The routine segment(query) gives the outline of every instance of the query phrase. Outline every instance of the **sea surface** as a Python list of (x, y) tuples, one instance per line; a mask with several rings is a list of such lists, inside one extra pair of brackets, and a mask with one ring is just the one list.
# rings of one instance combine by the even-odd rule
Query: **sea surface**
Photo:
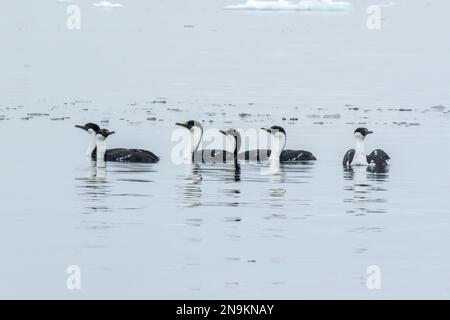
[[(450, 2), (442, 0), (350, 1), (352, 7), (344, 10), (263, 10), (255, 5), (231, 10), (227, 6), (242, 5), (245, 1), (206, 0), (118, 1), (124, 6), (96, 7), (93, 1), (16, 0), (3, 2), (0, 23), (1, 52), (0, 57), (0, 298), (124, 299), (349, 299), (450, 298), (450, 71), (449, 54)], [(319, 160), (310, 164), (282, 165), (277, 172), (270, 172), (268, 163), (214, 164), (176, 164), (173, 160), (175, 121), (202, 120), (206, 141), (218, 136), (218, 129), (237, 128), (245, 135), (253, 131), (265, 147), (271, 141), (261, 127), (280, 125), (287, 131), (287, 148), (311, 150)], [(151, 165), (110, 163), (99, 169), (85, 156), (89, 135), (73, 126), (92, 121), (117, 133), (107, 139), (108, 147), (148, 148), (162, 159)], [(382, 147), (392, 158), (388, 171), (373, 172), (363, 167), (345, 171), (340, 163), (345, 152), (354, 146), (353, 131), (364, 126), (375, 132), (366, 139), (366, 152)], [(69, 290), (67, 267), (76, 265), (81, 271), (81, 290)], [(378, 5), (381, 13), (381, 30), (367, 27), (370, 5)], [(75, 5), (80, 10), (80, 30), (67, 28), (68, 7)], [(379, 271), (375, 290), (370, 282), (373, 265)], [(207, 147), (224, 147), (218, 139)], [(255, 144), (255, 135), (247, 139)]]

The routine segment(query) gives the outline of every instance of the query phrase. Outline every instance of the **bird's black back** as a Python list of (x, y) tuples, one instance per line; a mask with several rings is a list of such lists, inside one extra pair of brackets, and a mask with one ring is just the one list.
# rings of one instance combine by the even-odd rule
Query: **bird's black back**
[(377, 149), (375, 150), (367, 156), (367, 160), (369, 164), (375, 164), (375, 166), (385, 166), (389, 163), (387, 163), (390, 158), (388, 154), (384, 151), (380, 149)]

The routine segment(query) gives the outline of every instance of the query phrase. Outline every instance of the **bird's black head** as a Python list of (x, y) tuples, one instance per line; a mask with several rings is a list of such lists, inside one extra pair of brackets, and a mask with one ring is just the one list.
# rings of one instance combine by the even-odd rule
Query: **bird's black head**
[(202, 129), (202, 127), (201, 123), (195, 120), (190, 120), (186, 122), (181, 122), (176, 123), (176, 125), (184, 127), (190, 130), (194, 127), (198, 127), (198, 128)]
[(364, 137), (368, 135), (373, 133), (373, 131), (370, 131), (366, 128), (357, 128), (354, 133), (356, 135), (358, 133), (362, 136)]
[(278, 133), (278, 132), (283, 134), (286, 135), (286, 133), (284, 129), (285, 128), (283, 128), (279, 126), (273, 126), (269, 128), (261, 128), (261, 129), (266, 131), (272, 134)]
[(238, 158), (236, 158), (241, 145), (241, 136), (238, 130), (237, 130), (233, 128), (230, 128), (226, 130), (218, 130), (225, 136), (234, 138), (235, 144), (234, 152), (233, 152), (235, 156), (235, 160)]
[(114, 131), (110, 131), (107, 129), (99, 129), (96, 134), (96, 135), (101, 137), (106, 138), (110, 135), (114, 134), (115, 133)]
[(93, 133), (97, 133), (100, 129), (100, 128), (97, 124), (93, 123), (88, 123), (84, 125), (76, 125), (75, 127), (85, 130), (86, 132), (90, 132), (92, 130)]

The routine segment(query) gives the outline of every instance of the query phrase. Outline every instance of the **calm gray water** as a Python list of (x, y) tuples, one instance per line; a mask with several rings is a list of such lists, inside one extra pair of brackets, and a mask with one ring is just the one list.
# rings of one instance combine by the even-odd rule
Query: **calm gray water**
[[(350, 12), (228, 11), (221, 8), (239, 1), (199, 0), (142, 1), (120, 0), (124, 7), (107, 10), (92, 6), (93, 1), (74, 1), (81, 9), (81, 30), (66, 29), (67, 4), (45, 1), (5, 1), (0, 26), (2, 42), (0, 84), (1, 203), (0, 226), (0, 298), (193, 298), (371, 298), (450, 298), (450, 171), (448, 167), (450, 134), (450, 65), (448, 61), (450, 42), (444, 37), (450, 26), (450, 3), (442, 0), (403, 0), (382, 8), (382, 29), (377, 31), (366, 28), (366, 8), (377, 1), (351, 1), (355, 7)], [(265, 174), (268, 164), (242, 164), (239, 172), (231, 165), (173, 165), (170, 155), (175, 144), (171, 139), (175, 122), (192, 119), (204, 120), (205, 129), (237, 128), (243, 130), (278, 124), (287, 129), (287, 147), (311, 150), (320, 160), (311, 165), (285, 165), (276, 175)], [(93, 121), (118, 132), (107, 140), (110, 147), (138, 147), (152, 150), (162, 158), (156, 165), (108, 164), (106, 169), (95, 169), (84, 155), (89, 136), (73, 125)], [(376, 132), (366, 140), (367, 151), (382, 147), (393, 158), (388, 173), (372, 173), (360, 168), (348, 173), (341, 168), (342, 155), (354, 144), (352, 133), (357, 126), (365, 126)], [(381, 290), (369, 290), (366, 285), (366, 268), (376, 264), (381, 270)], [(81, 290), (68, 290), (66, 267), (77, 264), (81, 269)]]

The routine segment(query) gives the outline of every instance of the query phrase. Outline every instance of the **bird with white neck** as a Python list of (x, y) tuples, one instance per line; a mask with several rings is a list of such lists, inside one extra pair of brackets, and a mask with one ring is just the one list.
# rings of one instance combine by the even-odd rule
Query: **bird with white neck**
[(186, 128), (189, 132), (190, 136), (187, 142), (183, 147), (182, 154), (185, 163), (193, 163), (198, 162), (209, 163), (226, 162), (231, 160), (234, 158), (233, 154), (225, 150), (217, 149), (203, 149), (199, 150), (199, 147), (202, 140), (203, 134), (203, 128), (202, 124), (198, 121), (190, 120), (186, 122), (179, 122), (175, 125)]
[(347, 167), (350, 166), (364, 166), (371, 165), (379, 167), (383, 167), (387, 166), (390, 159), (389, 155), (381, 149), (377, 149), (368, 155), (366, 154), (365, 149), (365, 140), (368, 135), (373, 134), (373, 131), (371, 131), (366, 128), (358, 128), (354, 131), (355, 145), (355, 149), (351, 149), (346, 152), (343, 159), (343, 166)]
[(187, 143), (183, 146), (182, 157), (186, 163), (194, 162), (195, 155), (197, 152), (202, 139), (203, 133), (203, 127), (201, 123), (194, 120), (190, 120), (186, 122), (177, 122), (176, 125), (183, 127), (189, 130), (190, 134)]
[[(221, 133), (225, 136), (227, 140), (227, 144), (231, 144), (233, 147), (233, 159), (237, 164), (238, 160), (238, 154), (241, 144), (241, 137), (240, 133), (236, 129), (230, 128), (226, 130), (220, 130)], [(229, 160), (233, 160), (231, 159), (226, 159)]]
[[(160, 158), (150, 151), (142, 149), (115, 148), (105, 150), (103, 160), (110, 162), (121, 162), (144, 163), (157, 163)], [(86, 153), (90, 156), (91, 160), (95, 161), (97, 157), (97, 134), (101, 129), (97, 124), (93, 123), (88, 123), (84, 125), (77, 125), (74, 127), (80, 128), (86, 131), (90, 135), (90, 139)]]
[(107, 149), (106, 145), (106, 141), (107, 137), (115, 133), (114, 131), (110, 131), (107, 129), (101, 129), (99, 130), (98, 130), (95, 136), (96, 140), (96, 147), (97, 157), (96, 155), (97, 163), (97, 167), (105, 167), (105, 157)]
[(99, 129), (100, 131), (100, 127), (97, 124), (93, 123), (88, 123), (84, 125), (76, 125), (75, 127), (79, 128), (84, 130), (89, 134), (90, 138), (87, 150), (86, 151), (86, 155), (89, 157), (96, 158), (94, 157), (93, 156), (93, 151), (95, 150), (96, 146), (96, 134)]
[(313, 161), (317, 159), (311, 152), (303, 150), (285, 150), (286, 140), (286, 133), (285, 129), (279, 126), (273, 126), (269, 128), (261, 128), (271, 134), (272, 139), (269, 160), (270, 163), (277, 163), (281, 162), (286, 163), (292, 163), (308, 161)]

